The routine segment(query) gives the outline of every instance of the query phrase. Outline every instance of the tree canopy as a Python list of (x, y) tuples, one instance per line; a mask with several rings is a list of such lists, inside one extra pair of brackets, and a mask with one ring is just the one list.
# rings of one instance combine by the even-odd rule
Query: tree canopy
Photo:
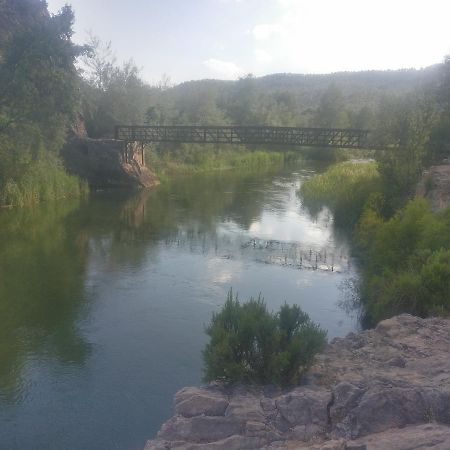
[(72, 122), (79, 105), (79, 79), (75, 64), (76, 59), (87, 49), (74, 45), (71, 40), (74, 17), (72, 9), (68, 6), (63, 7), (57, 15), (51, 15), (47, 12), (45, 2), (22, 0), (13, 6), (10, 1), (0, 4), (0, 17), (4, 11), (9, 19), (8, 33), (3, 34), (0, 64), (0, 191), (9, 183), (15, 183), (34, 164), (43, 159), (48, 159), (50, 154), (57, 155), (65, 140), (67, 128)]

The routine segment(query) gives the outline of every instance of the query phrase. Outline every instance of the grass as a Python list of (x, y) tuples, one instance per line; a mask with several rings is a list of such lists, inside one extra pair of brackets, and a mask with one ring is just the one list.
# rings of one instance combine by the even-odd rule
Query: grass
[(19, 206), (20, 207), (27, 206), (47, 201), (65, 198), (82, 196), (87, 194), (88, 190), (88, 186), (86, 182), (81, 180), (77, 177), (70, 175), (66, 172), (61, 162), (58, 158), (51, 156), (47, 156), (46, 158), (30, 163), (24, 170), (20, 177), (6, 180), (0, 192), (0, 206), (5, 207)]
[(233, 170), (250, 170), (283, 165), (286, 157), (284, 153), (271, 151), (237, 151), (229, 150), (227, 151), (214, 152), (208, 151), (202, 152), (198, 151), (194, 153), (179, 155), (167, 152), (160, 155), (153, 151), (147, 151), (146, 156), (147, 164), (154, 169), (159, 176), (168, 176), (172, 175), (214, 171)]
[(372, 161), (366, 162), (344, 162), (336, 164), (327, 169), (324, 173), (317, 175), (303, 183), (300, 189), (300, 194), (306, 207), (314, 214), (321, 210), (323, 206), (327, 206), (333, 212), (336, 224), (345, 225), (353, 225), (358, 221), (367, 200), (371, 194), (381, 189), (381, 179), (378, 171), (376, 162)]

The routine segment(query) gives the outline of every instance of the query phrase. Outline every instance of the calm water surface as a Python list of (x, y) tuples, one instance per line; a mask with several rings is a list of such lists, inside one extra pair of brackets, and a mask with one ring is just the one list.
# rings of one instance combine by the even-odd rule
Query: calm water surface
[(357, 321), (337, 305), (342, 295), (340, 287), (345, 280), (355, 276), (345, 239), (333, 235), (332, 218), (326, 210), (313, 219), (303, 208), (295, 193), (301, 182), (313, 172), (304, 168), (267, 174), (227, 173), (182, 178), (151, 192), (128, 194), (118, 192), (94, 194), (85, 202), (62, 202), (33, 209), (0, 212), (0, 450), (139, 450), (170, 415), (173, 394), (182, 386), (201, 383), (201, 350), (205, 343), (204, 324), (223, 303), (230, 287), (243, 299), (261, 293), (272, 310), (285, 301), (298, 304), (326, 329), (330, 338), (343, 335), (357, 328)]

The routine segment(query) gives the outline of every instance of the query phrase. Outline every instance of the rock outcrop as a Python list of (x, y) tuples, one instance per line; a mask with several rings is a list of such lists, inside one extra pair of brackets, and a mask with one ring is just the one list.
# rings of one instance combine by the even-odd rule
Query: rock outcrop
[(61, 154), (69, 171), (88, 181), (89, 185), (95, 187), (148, 188), (154, 187), (159, 184), (158, 178), (150, 169), (145, 166), (141, 149), (138, 144), (126, 144), (122, 141), (111, 139), (92, 139), (82, 136), (75, 136), (69, 140), (62, 150)]
[(344, 338), (336, 338), (328, 346), (325, 352), (317, 357), (315, 364), (306, 377), (304, 385), (284, 391), (274, 387), (257, 387), (212, 385), (200, 388), (190, 387), (182, 389), (175, 395), (175, 415), (164, 424), (155, 439), (147, 443), (145, 450), (187, 449), (192, 450), (298, 449), (335, 450), (392, 450), (424, 448), (438, 450), (450, 450), (450, 319), (435, 318), (421, 319), (405, 314), (381, 322), (375, 329), (351, 334)]
[(425, 171), (417, 187), (416, 195), (428, 199), (434, 211), (450, 207), (450, 164), (434, 166)]

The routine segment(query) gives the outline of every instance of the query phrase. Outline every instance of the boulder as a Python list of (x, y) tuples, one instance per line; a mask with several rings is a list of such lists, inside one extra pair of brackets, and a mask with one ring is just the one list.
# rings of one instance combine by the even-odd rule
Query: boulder
[(177, 392), (175, 399), (175, 410), (176, 414), (186, 417), (193, 417), (201, 415), (212, 416), (224, 416), (226, 410), (229, 405), (229, 403), (225, 396), (218, 392), (213, 390), (207, 391), (208, 390), (193, 387), (189, 387)]
[(113, 187), (117, 188), (150, 188), (159, 184), (158, 178), (150, 169), (146, 167), (143, 158), (142, 148), (136, 143), (127, 144), (123, 141), (111, 139), (91, 139), (84, 136), (74, 136), (67, 143), (60, 152), (68, 171), (88, 181), (90, 186), (97, 188)]

